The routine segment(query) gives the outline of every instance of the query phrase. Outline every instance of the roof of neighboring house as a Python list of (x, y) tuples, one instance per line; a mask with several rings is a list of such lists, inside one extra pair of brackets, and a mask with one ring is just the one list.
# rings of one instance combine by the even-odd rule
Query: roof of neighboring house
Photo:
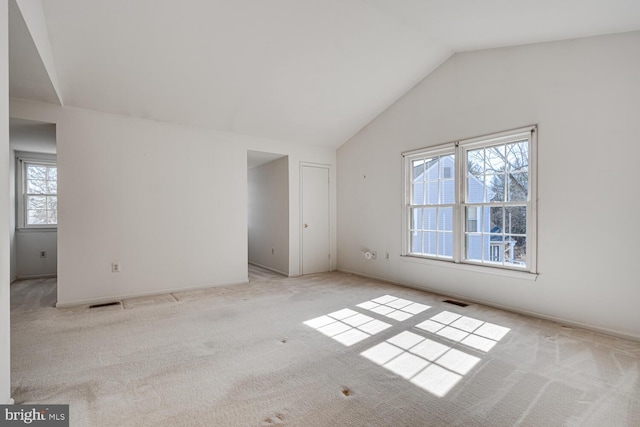
[[(489, 231), (492, 233), (491, 238), (490, 236), (490, 241), (495, 242), (500, 242), (504, 241), (509, 242), (514, 242), (517, 241), (510, 236), (507, 236), (501, 235), (502, 231), (501, 227), (495, 226)], [(500, 235), (497, 235), (493, 233), (500, 233)]]

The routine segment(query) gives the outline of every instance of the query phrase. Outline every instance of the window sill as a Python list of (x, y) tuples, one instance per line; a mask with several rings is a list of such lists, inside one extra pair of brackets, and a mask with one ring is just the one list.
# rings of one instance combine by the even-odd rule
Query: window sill
[(407, 262), (440, 267), (449, 268), (477, 273), (514, 278), (524, 280), (536, 281), (538, 274), (525, 271), (521, 271), (496, 267), (472, 264), (468, 263), (457, 263), (453, 261), (435, 259), (410, 255), (401, 255), (400, 258), (402, 262)]
[(57, 227), (17, 227), (16, 230), (19, 233), (25, 233), (44, 232), (57, 232)]

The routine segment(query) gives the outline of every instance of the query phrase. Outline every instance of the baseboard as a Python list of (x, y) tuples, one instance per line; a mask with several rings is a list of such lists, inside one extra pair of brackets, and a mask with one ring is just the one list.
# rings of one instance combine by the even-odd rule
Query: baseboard
[(188, 291), (212, 288), (226, 286), (232, 286), (236, 285), (247, 284), (248, 280), (247, 281), (227, 282), (217, 284), (182, 288), (167, 289), (163, 290), (138, 293), (117, 295), (106, 297), (95, 298), (68, 302), (56, 302), (56, 308), (68, 308), (110, 302), (120, 301), (133, 298), (143, 297)]
[(426, 286), (421, 286), (383, 278), (345, 269), (337, 269), (341, 272), (351, 274), (413, 289), (425, 291), (445, 297), (459, 299), (463, 301), (482, 305), (546, 320), (565, 325), (588, 330), (599, 333), (629, 340), (640, 342), (640, 336), (621, 332), (616, 330), (596, 326), (580, 322), (514, 307), (500, 304), (485, 300), (470, 298), (467, 296), (454, 293), (447, 293), (437, 289), (433, 289)]
[(53, 273), (51, 274), (42, 274), (32, 275), (20, 276), (16, 276), (15, 280), (29, 280), (33, 279), (50, 278), (57, 278), (57, 273)]
[(257, 263), (253, 262), (248, 262), (248, 264), (253, 265), (260, 268), (273, 272), (280, 274), (286, 277), (289, 277), (289, 274), (285, 272)]

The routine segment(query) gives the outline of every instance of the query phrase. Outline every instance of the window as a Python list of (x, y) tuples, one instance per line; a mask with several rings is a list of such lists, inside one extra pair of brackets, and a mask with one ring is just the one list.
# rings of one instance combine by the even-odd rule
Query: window
[(51, 227), (57, 225), (57, 168), (55, 164), (51, 163), (34, 160), (34, 161), (21, 159), (22, 169), (22, 178), (21, 182), (22, 196), (20, 209), (21, 215), (21, 225), (24, 227)]
[(448, 260), (452, 262), (474, 264), (535, 272), (535, 209), (536, 193), (535, 182), (536, 127), (523, 129), (470, 139), (404, 154), (405, 176), (405, 198), (404, 255)]
[(444, 150), (437, 152), (431, 152), (429, 156), (417, 156), (409, 161), (411, 185), (409, 209), (410, 221), (410, 249), (411, 253), (451, 259), (453, 255), (453, 211), (455, 204), (455, 180), (450, 173), (455, 163), (455, 158), (452, 150)]

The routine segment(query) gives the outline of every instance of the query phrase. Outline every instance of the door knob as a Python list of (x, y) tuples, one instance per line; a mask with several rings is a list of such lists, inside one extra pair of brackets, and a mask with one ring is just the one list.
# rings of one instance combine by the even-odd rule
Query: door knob
[(305, 223), (304, 226), (304, 228), (308, 228), (309, 226), (309, 225)]

